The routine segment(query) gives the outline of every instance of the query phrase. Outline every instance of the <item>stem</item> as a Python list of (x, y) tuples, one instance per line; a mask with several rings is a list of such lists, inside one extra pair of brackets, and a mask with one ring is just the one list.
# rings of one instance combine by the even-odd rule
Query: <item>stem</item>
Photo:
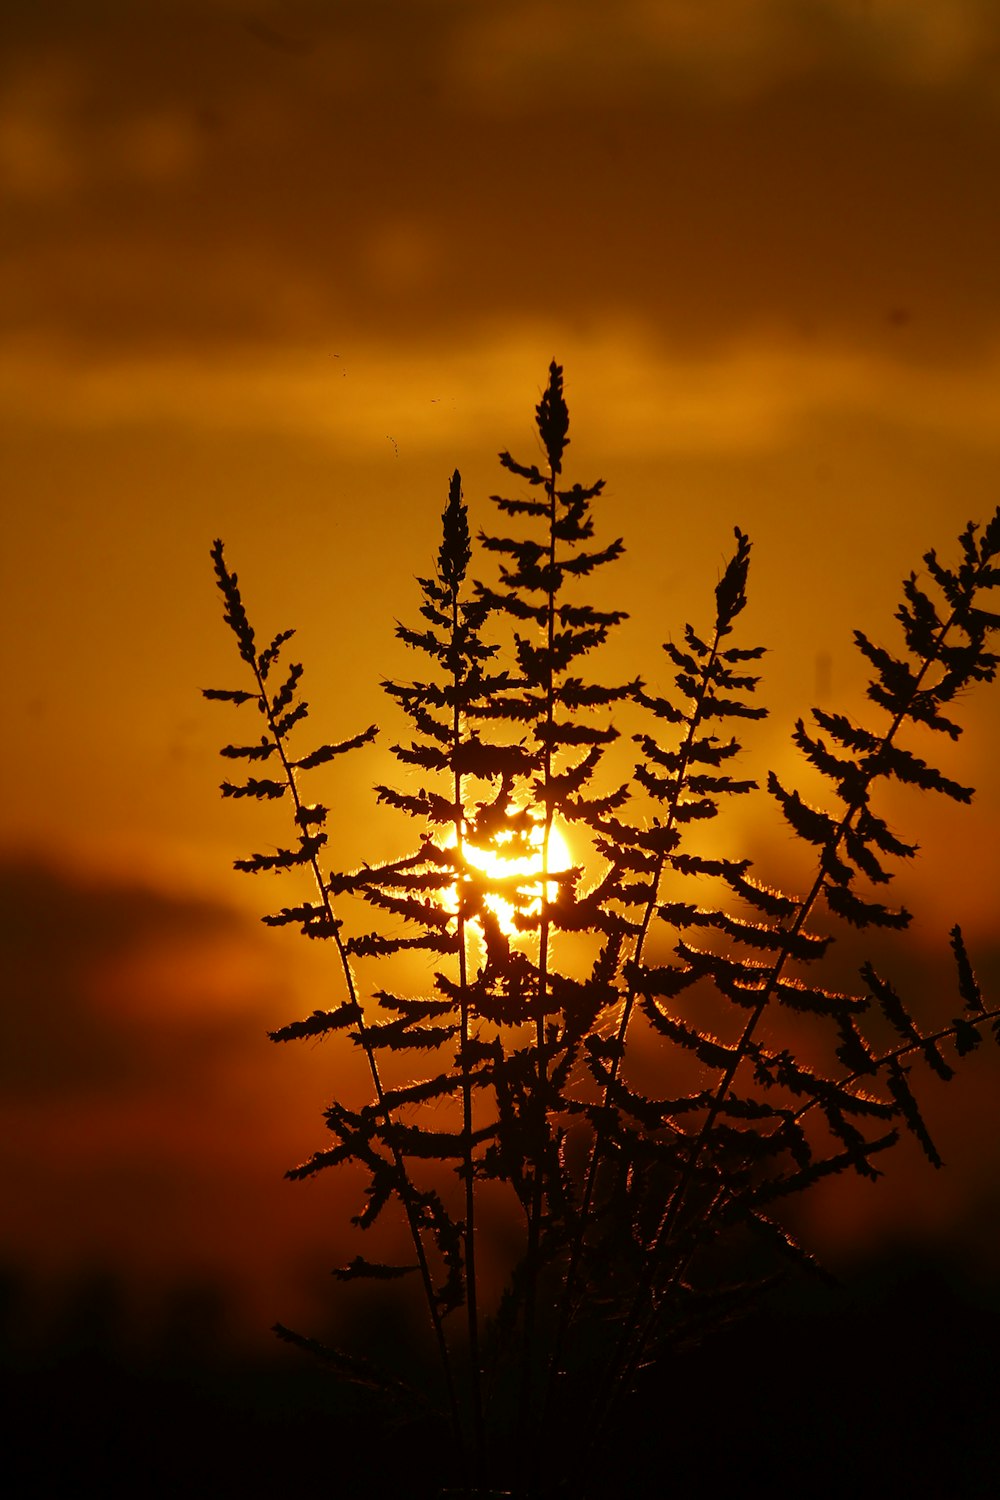
[(540, 1233), (543, 1204), (543, 1164), (548, 1143), (548, 1122), (546, 1101), (547, 1077), (545, 1030), (550, 922), (548, 912), (549, 847), (553, 815), (551, 795), (552, 756), (552, 736), (554, 725), (553, 651), (554, 647), (556, 576), (556, 471), (551, 468), (545, 485), (549, 508), (548, 581), (547, 602), (546, 728), (543, 751), (543, 787), (544, 815), (542, 855), (538, 980), (535, 1037), (537, 1071), (535, 1099), (533, 1104), (536, 1148), (526, 1256), (526, 1278), (519, 1417), (519, 1450), (522, 1467), (526, 1462), (533, 1396)]
[[(917, 1040), (911, 1040), (877, 1058), (873, 1058), (871, 1067), (863, 1071), (858, 1070), (846, 1076), (835, 1085), (840, 1090), (848, 1088), (854, 1083), (870, 1078), (889, 1063), (896, 1062), (915, 1053), (923, 1053), (925, 1048), (954, 1038), (958, 1028), (953, 1024)], [(966, 1018), (971, 1025), (975, 1027), (1000, 1021), (1000, 1008), (992, 1010), (986, 1010)], [(813, 1097), (801, 1106), (791, 1117), (796, 1124), (821, 1101)]]
[[(768, 975), (759, 1000), (747, 1022), (731, 1060), (727, 1066), (648, 1251), (644, 1274), (611, 1366), (611, 1392), (602, 1417), (595, 1425), (595, 1434), (600, 1431), (621, 1394), (627, 1388), (644, 1353), (655, 1322), (655, 1310), (646, 1309), (655, 1287), (663, 1247), (669, 1244), (691, 1187), (704, 1149), (778, 981), (791, 954), (789, 941), (802, 930), (824, 885), (829, 854), (836, 854), (854, 819), (867, 803), (869, 787), (880, 773), (880, 765), (897, 732), (909, 716), (910, 708), (928, 671), (937, 661), (946, 637), (970, 605), (978, 575), (988, 563), (982, 561), (965, 597), (940, 627), (912, 685), (907, 701), (897, 710), (888, 729), (866, 767), (863, 784), (854, 795), (830, 841), (823, 846), (815, 879), (807, 896), (802, 900), (792, 926), (785, 930), (785, 942)], [(663, 1290), (670, 1290), (681, 1270), (675, 1265)]]
[[(897, 711), (882, 740), (865, 768), (865, 778), (822, 852), (813, 885), (801, 904), (780, 951), (716, 1092), (657, 1230), (646, 1256), (646, 1269), (619, 1345), (612, 1391), (603, 1421), (632, 1380), (650, 1338), (656, 1310), (647, 1310), (657, 1278), (657, 1264), (662, 1245), (668, 1244), (687, 1200), (703, 1152), (753, 1038), (790, 956), (790, 941), (805, 927), (825, 881), (829, 855), (837, 853), (854, 819), (868, 803), (868, 790), (880, 771), (886, 752), (906, 719), (926, 675), (939, 659), (946, 637), (972, 602), (977, 583), (974, 576), (967, 595), (940, 626), (903, 705)], [(669, 1290), (681, 1274), (681, 1266), (674, 1267), (663, 1290)], [(987, 564), (981, 562), (975, 577)]]
[[(480, 1484), (485, 1482), (485, 1443), (479, 1339), (475, 1234), (475, 1201), (473, 1167), (473, 1122), (472, 1089), (468, 1057), (470, 1031), (465, 914), (460, 882), (464, 859), (464, 834), (462, 808), (462, 775), (456, 768), (454, 775), (455, 830), (458, 871), (457, 925), (459, 953), (463, 1160), (465, 1183), (465, 1235), (466, 1303), (470, 1361), (472, 1373), (472, 1399), (476, 1480)], [(456, 660), (453, 669), (455, 700), (453, 707), (452, 738), (453, 752), (457, 752), (460, 743), (461, 727), (459, 692), (462, 677), (460, 663)], [(452, 642), (458, 635), (458, 586), (452, 592)]]
[[(387, 1104), (374, 1050), (368, 1035), (352, 969), (340, 932), (340, 924), (334, 915), (330, 897), (315, 853), (310, 856), (309, 862), (328, 924), (334, 936), (349, 998), (358, 1015), (358, 1033), (368, 1064), (372, 1082), (385, 1124), (385, 1135), (396, 1171), (398, 1186), (420, 1271), (423, 1287), (444, 1376), (451, 1422), (460, 1450), (461, 1467), (464, 1473), (467, 1463), (464, 1437), (449, 1351), (435, 1297), (433, 1283), (418, 1223), (411, 1185), (400, 1150), (394, 1139), (392, 1113)], [(270, 731), (275, 742), (294, 805), (296, 826), (301, 827), (299, 820), (302, 808), (293, 768), (287, 757), (258, 663), (255, 659), (252, 665)]]
[[(550, 1407), (561, 1361), (573, 1314), (573, 1299), (582, 1256), (585, 1236), (590, 1224), (598, 1169), (606, 1140), (606, 1132), (600, 1125), (596, 1131), (588, 1167), (578, 1227), (572, 1247), (551, 1363), (546, 1398), (546, 1412)], [(664, 842), (666, 847), (674, 827), (677, 806), (684, 786), (696, 734), (701, 723), (722, 636), (722, 629), (717, 619), (710, 655), (702, 670), (698, 697), (680, 753), (676, 784), (668, 806)], [(637, 991), (633, 982), (628, 988), (616, 1037), (616, 1047), (610, 1063), (610, 1077), (604, 1088), (602, 1106), (606, 1107), (624, 1059), (624, 1049)], [(651, 892), (644, 911), (631, 960), (637, 967), (641, 961), (645, 942), (659, 898), (659, 887), (668, 852), (665, 847), (659, 854), (654, 867)]]

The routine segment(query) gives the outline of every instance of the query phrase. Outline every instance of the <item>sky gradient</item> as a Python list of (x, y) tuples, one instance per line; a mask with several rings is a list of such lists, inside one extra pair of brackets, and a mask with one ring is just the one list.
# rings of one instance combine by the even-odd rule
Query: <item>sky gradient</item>
[[(315, 1146), (331, 1077), (325, 1053), (267, 1048), (262, 1032), (319, 1003), (319, 964), (254, 923), (264, 902), (229, 866), (261, 838), (259, 811), (221, 805), (217, 751), (234, 726), (198, 689), (238, 683), (238, 662), (220, 620), (207, 549), (221, 534), (261, 633), (297, 625), (317, 739), (384, 723), (380, 746), (339, 772), (344, 864), (393, 852), (396, 826), (370, 814), (369, 786), (396, 774), (387, 750), (399, 728), (378, 684), (410, 670), (392, 624), (414, 612), (454, 467), (461, 469), (474, 524), (485, 524), (500, 448), (534, 461), (533, 409), (553, 356), (566, 366), (573, 479), (607, 478), (602, 534), (624, 536), (627, 551), (607, 596), (631, 610), (607, 664), (666, 687), (658, 643), (705, 618), (737, 524), (754, 540), (746, 634), (769, 646), (764, 690), (773, 715), (753, 738), (753, 766), (805, 785), (787, 736), (808, 704), (856, 710), (866, 681), (850, 630), (888, 640), (901, 577), (996, 507), (1000, 469), (1000, 17), (989, 0), (735, 0), (700, 8), (669, 0), (481, 5), (456, 0), (61, 3), (7, 13), (0, 66), (4, 246), (0, 270), (0, 430), (7, 501), (2, 555), (3, 671), (12, 722), (0, 748), (5, 940), (15, 1042), (3, 1081), (4, 1154), (22, 1203), (4, 1252), (55, 1272), (84, 1260), (219, 1272), (241, 1263), (255, 1313), (280, 1284), (286, 1303), (323, 1261), (329, 1203), (280, 1183), (280, 1170)], [(969, 733), (943, 769), (980, 787), (975, 812), (900, 798), (887, 809), (925, 853), (900, 895), (918, 911), (921, 963), (944, 981), (946, 930), (961, 918), (984, 971), (996, 973), (1000, 705), (985, 692), (962, 706)], [(995, 1192), (986, 1151), (936, 1180), (933, 1209), (915, 1165), (879, 1221), (905, 1210), (972, 1244)], [(788, 841), (762, 799), (739, 829), (775, 880), (789, 867)], [(966, 1107), (983, 1122), (997, 1073), (971, 1068)], [(817, 1211), (835, 1237), (845, 1209)]]

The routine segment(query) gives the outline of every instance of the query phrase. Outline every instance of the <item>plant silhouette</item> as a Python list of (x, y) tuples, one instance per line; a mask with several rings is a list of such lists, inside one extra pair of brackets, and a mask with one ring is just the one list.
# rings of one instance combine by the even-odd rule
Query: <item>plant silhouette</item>
[[(622, 555), (622, 540), (594, 540), (603, 484), (563, 483), (569, 421), (560, 366), (553, 363), (536, 415), (545, 468), (499, 456), (522, 498), (493, 497), (498, 530), (479, 532), (480, 562), (497, 568), (491, 582), (472, 576), (473, 547), (459, 473), (451, 476), (435, 575), (420, 580), (419, 623), (396, 628), (423, 668), (420, 680), (383, 684), (409, 724), (408, 742), (393, 745), (402, 783), (374, 793), (409, 821), (409, 853), (347, 872), (328, 868), (328, 810), (301, 791), (313, 771), (373, 741), (376, 729), (302, 752), (301, 665), (276, 671), (291, 630), (259, 648), (220, 541), (212, 552), (226, 617), (253, 682), (205, 695), (258, 709), (255, 733), (221, 753), (269, 772), (222, 784), (224, 796), (285, 800), (295, 829), (287, 848), (236, 861), (238, 870), (311, 875), (312, 893), (264, 918), (333, 945), (343, 990), (339, 1003), (272, 1032), (276, 1042), (338, 1034), (365, 1059), (372, 1096), (360, 1109), (334, 1098), (324, 1114), (331, 1141), (288, 1174), (300, 1179), (349, 1162), (366, 1174), (360, 1231), (396, 1213), (410, 1247), (398, 1264), (357, 1256), (334, 1274), (342, 1281), (413, 1279), (421, 1288), (455, 1447), (440, 1477), (469, 1494), (585, 1492), (588, 1460), (644, 1366), (758, 1299), (783, 1264), (816, 1267), (781, 1219), (782, 1203), (836, 1173), (878, 1177), (881, 1157), (907, 1131), (939, 1166), (913, 1078), (924, 1066), (943, 1078), (990, 1033), (1000, 1042), (1000, 1011), (984, 1002), (958, 925), (952, 930), (956, 998), (928, 1033), (885, 974), (866, 961), (851, 993), (829, 987), (822, 967), (837, 928), (906, 929), (910, 914), (880, 899), (897, 863), (916, 853), (875, 809), (880, 783), (890, 778), (963, 802), (972, 795), (903, 743), (912, 728), (958, 739), (953, 707), (966, 688), (995, 678), (990, 592), (1000, 581), (1000, 514), (961, 533), (954, 561), (926, 553), (924, 574), (903, 581), (898, 655), (856, 631), (856, 645), (871, 667), (869, 723), (818, 708), (794, 726), (794, 742), (828, 788), (818, 807), (769, 772), (764, 786), (735, 774), (744, 732), (765, 714), (753, 669), (764, 647), (739, 642), (752, 547), (740, 529), (705, 622), (665, 645), (676, 692), (654, 697), (640, 680), (607, 684), (588, 675), (608, 635), (626, 616), (588, 603), (590, 579)], [(800, 892), (780, 892), (755, 875), (749, 859), (708, 854), (698, 835), (736, 799), (766, 788), (772, 806), (809, 852), (813, 873)], [(513, 1250), (500, 1297), (484, 1296), (482, 1202), (506, 1193)], [(358, 1355), (321, 1349), (343, 1376), (403, 1405), (437, 1399)], [(418, 950), (435, 970), (428, 994), (400, 984), (407, 950)], [(613, 714), (642, 716), (626, 765)], [(764, 1013), (788, 1016), (788, 1046), (764, 1039)], [(556, 827), (566, 828), (575, 863), (568, 868), (554, 856)], [(349, 932), (342, 910), (371, 907), (372, 923)], [(402, 1082), (397, 1052), (421, 1060)], [(391, 977), (362, 986), (360, 966)], [(279, 1334), (308, 1348), (319, 1345), (278, 1325)]]

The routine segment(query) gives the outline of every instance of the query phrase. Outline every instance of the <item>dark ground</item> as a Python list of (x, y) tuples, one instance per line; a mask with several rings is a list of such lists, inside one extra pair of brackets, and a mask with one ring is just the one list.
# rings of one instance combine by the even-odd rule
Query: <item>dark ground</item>
[[(620, 1440), (599, 1455), (593, 1497), (711, 1498), (755, 1490), (769, 1496), (817, 1497), (880, 1491), (885, 1496), (994, 1497), (1000, 1490), (997, 1454), (1000, 1371), (1000, 1304), (971, 1291), (939, 1265), (898, 1258), (868, 1268), (846, 1291), (785, 1293), (772, 1309), (720, 1334), (647, 1382), (624, 1417)], [(276, 1496), (429, 1500), (449, 1474), (438, 1465), (448, 1439), (427, 1422), (406, 1428), (381, 1426), (370, 1406), (345, 1392), (327, 1372), (296, 1350), (279, 1348), (273, 1361), (255, 1366), (236, 1363), (177, 1330), (140, 1354), (126, 1354), (93, 1287), (48, 1339), (20, 1345), (9, 1296), (4, 1359), (2, 1464), (11, 1497), (109, 1496), (156, 1497)], [(571, 1448), (581, 1435), (566, 1431)]]

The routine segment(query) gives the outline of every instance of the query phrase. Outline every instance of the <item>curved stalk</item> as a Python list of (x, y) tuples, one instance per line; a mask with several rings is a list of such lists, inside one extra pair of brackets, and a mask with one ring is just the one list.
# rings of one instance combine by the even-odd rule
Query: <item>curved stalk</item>
[[(724, 1072), (648, 1250), (646, 1274), (642, 1278), (612, 1363), (609, 1401), (599, 1425), (603, 1425), (623, 1390), (627, 1388), (644, 1354), (656, 1318), (648, 1305), (656, 1287), (664, 1246), (668, 1246), (682, 1212), (706, 1144), (776, 987), (791, 954), (791, 942), (786, 941), (766, 977), (759, 1000), (749, 1017), (731, 1059)], [(881, 772), (882, 763), (899, 729), (910, 716), (910, 710), (928, 672), (939, 660), (946, 638), (970, 608), (978, 580), (989, 561), (983, 560), (970, 582), (967, 596), (957, 603), (936, 632), (931, 649), (926, 653), (904, 704), (895, 713), (890, 725), (865, 768), (865, 777), (828, 842), (823, 847), (813, 885), (801, 902), (791, 926), (785, 930), (787, 939), (792, 940), (802, 931), (824, 886), (830, 856), (836, 854), (852, 824), (867, 803), (869, 787)], [(675, 1266), (662, 1290), (668, 1290), (676, 1281), (681, 1270)]]
[(519, 1419), (521, 1457), (523, 1463), (529, 1444), (534, 1374), (541, 1221), (543, 1206), (543, 1167), (548, 1145), (547, 1074), (545, 1030), (550, 926), (548, 903), (549, 852), (553, 813), (551, 790), (552, 762), (552, 738), (554, 727), (554, 686), (553, 657), (555, 630), (557, 469), (551, 465), (545, 488), (549, 507), (548, 584), (546, 607), (547, 623), (546, 707), (543, 770), (544, 823), (543, 827), (537, 1003), (535, 1031), (536, 1071), (533, 1130), (536, 1151), (528, 1229)]
[[(651, 892), (644, 910), (632, 955), (632, 962), (637, 966), (641, 961), (647, 936), (659, 899), (659, 889), (667, 856), (667, 844), (675, 825), (676, 812), (690, 766), (692, 746), (701, 723), (722, 636), (721, 626), (717, 623), (709, 657), (703, 667), (694, 711), (681, 749), (676, 785), (669, 804), (664, 829), (664, 848), (658, 855), (652, 874)], [(550, 1366), (546, 1400), (546, 1413), (550, 1408), (573, 1313), (573, 1303), (587, 1229), (590, 1225), (597, 1175), (606, 1139), (606, 1132), (598, 1126), (590, 1155), (578, 1223), (566, 1276), (559, 1319)], [(629, 985), (616, 1035), (616, 1046), (610, 1062), (610, 1077), (605, 1086), (602, 1105), (606, 1107), (624, 1059), (624, 1050), (637, 992), (634, 983)]]
[[(312, 853), (309, 862), (326, 920), (334, 937), (349, 999), (358, 1016), (358, 1033), (367, 1062), (374, 1090), (386, 1127), (386, 1139), (396, 1172), (400, 1196), (418, 1263), (421, 1279), (444, 1377), (450, 1417), (460, 1450), (463, 1471), (466, 1465), (465, 1442), (451, 1359), (413, 1200), (410, 1181), (402, 1155), (394, 1139), (392, 1113), (387, 1104), (376, 1056), (368, 1035), (350, 960), (340, 933), (340, 924), (334, 915), (330, 895), (321, 873), (317, 855)], [(252, 665), (269, 728), (273, 737), (294, 805), (296, 827), (302, 827), (300, 819), (303, 809), (292, 766), (286, 754), (259, 665), (255, 659)]]
[[(470, 1363), (472, 1376), (472, 1407), (476, 1481), (484, 1483), (486, 1458), (479, 1335), (478, 1296), (475, 1243), (475, 1200), (473, 1166), (473, 1122), (472, 1089), (468, 1056), (470, 1035), (470, 1019), (466, 943), (466, 923), (461, 881), (464, 858), (464, 827), (461, 771), (454, 770), (455, 844), (457, 864), (457, 927), (459, 960), (463, 1165), (465, 1184), (465, 1247), (466, 1305)], [(457, 660), (453, 669), (454, 703), (452, 725), (452, 751), (457, 754), (461, 737), (461, 714), (458, 697), (463, 673)], [(459, 625), (458, 585), (452, 591), (452, 639), (457, 637)]]

